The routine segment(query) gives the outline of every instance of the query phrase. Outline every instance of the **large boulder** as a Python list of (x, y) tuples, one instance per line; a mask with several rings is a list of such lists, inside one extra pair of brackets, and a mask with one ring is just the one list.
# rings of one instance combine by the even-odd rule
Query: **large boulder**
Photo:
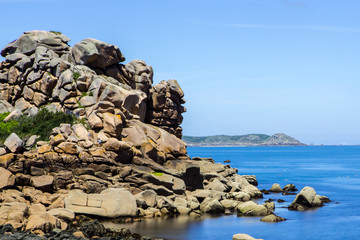
[(317, 207), (323, 206), (323, 203), (320, 196), (316, 194), (316, 191), (311, 187), (306, 186), (301, 190), (299, 194), (297, 194), (294, 200), (289, 206), (288, 208), (291, 210), (304, 210)]
[[(15, 158), (16, 155), (12, 153), (8, 153), (8, 154), (1, 155), (0, 158), (0, 166), (5, 167), (3, 168), (7, 168), (10, 164)], [(1, 150), (0, 148), (0, 152), (2, 152)], [(5, 150), (4, 147), (3, 149)]]
[(222, 183), (221, 182), (219, 179), (216, 178), (206, 186), (205, 189), (215, 190), (216, 191), (225, 192), (228, 188)]
[(157, 199), (157, 208), (160, 209), (166, 209), (168, 212), (175, 213), (177, 208), (176, 207), (174, 203), (174, 202), (169, 199), (165, 197), (160, 197), (158, 198)]
[(147, 95), (143, 92), (138, 90), (134, 90), (129, 87), (125, 85), (118, 84), (114, 84), (106, 82), (103, 78), (100, 85), (98, 101), (94, 108), (98, 108), (98, 104), (103, 103), (107, 103), (109, 102), (113, 104), (117, 108), (124, 108), (132, 114), (135, 116), (133, 117), (140, 119), (142, 122), (145, 117)]
[(0, 168), (0, 189), (7, 187), (13, 186), (15, 183), (15, 176), (9, 171), (8, 170), (1, 167)]
[(11, 133), (9, 137), (5, 140), (4, 144), (10, 151), (14, 153), (20, 151), (23, 147), (24, 144), (22, 140), (18, 137), (16, 133)]
[[(186, 143), (181, 140), (173, 135), (162, 129), (148, 124), (143, 123), (137, 120), (133, 120), (128, 122), (128, 128), (124, 128), (122, 133), (124, 137), (123, 140), (132, 143), (136, 147), (140, 147), (147, 156), (151, 158), (155, 161), (162, 163), (162, 159), (159, 154), (165, 154), (165, 158), (184, 156), (186, 156)], [(150, 144), (156, 148), (156, 154), (152, 151), (145, 150), (148, 149), (146, 144)]]
[(251, 197), (254, 198), (262, 198), (263, 196), (263, 195), (259, 189), (253, 185), (250, 184), (246, 186), (241, 190), (246, 193)]
[(75, 214), (72, 210), (63, 208), (56, 208), (49, 210), (48, 213), (56, 217), (67, 221), (71, 221), (75, 219)]
[(148, 189), (148, 190), (143, 191), (135, 195), (136, 200), (139, 206), (146, 205), (146, 207), (153, 207), (157, 205), (157, 201), (156, 199), (157, 195), (155, 191), (153, 190)]
[(32, 186), (40, 190), (50, 192), (53, 190), (53, 186), (54, 178), (52, 175), (40, 175), (42, 176), (37, 176), (31, 177), (30, 181)]
[(71, 51), (73, 57), (76, 64), (82, 65), (86, 65), (90, 67), (99, 68), (105, 68), (109, 66), (117, 64), (120, 62), (125, 61), (125, 58), (118, 47), (95, 39), (88, 38), (83, 40), (79, 42), (74, 45)]
[[(13, 42), (9, 43), (1, 52), (1, 56), (5, 57), (8, 55), (15, 53), (22, 53), (28, 55), (35, 53), (36, 49), (39, 45), (44, 45), (51, 46), (53, 51), (61, 51), (70, 49), (67, 43), (70, 39), (60, 33), (57, 33), (45, 31), (30, 31), (28, 32), (24, 32), (18, 39)], [(11, 57), (6, 57), (9, 59)]]
[(43, 213), (39, 213), (31, 215), (30, 216), (26, 225), (26, 230), (32, 230), (32, 231), (36, 230), (40, 230), (45, 233), (49, 232), (55, 228), (58, 228), (64, 230), (67, 228), (67, 224), (63, 222), (59, 219), (47, 212), (41, 212)]
[(279, 184), (278, 183), (274, 183), (270, 189), (269, 191), (272, 192), (282, 192), (283, 190)]
[(80, 190), (74, 190), (70, 191), (68, 196), (65, 200), (65, 208), (69, 209), (79, 214), (87, 214), (111, 218), (115, 218), (123, 216), (136, 216), (137, 210), (137, 206), (135, 197), (129, 192), (123, 189), (108, 188), (99, 194), (88, 194), (84, 193)]
[(240, 203), (237, 207), (238, 216), (265, 216), (270, 214), (271, 213), (265, 206), (256, 204), (255, 202), (249, 201), (248, 202), (242, 203)]
[(260, 221), (265, 222), (279, 222), (284, 221), (287, 219), (274, 215), (276, 214), (272, 214), (268, 215), (260, 219)]
[(14, 202), (10, 202), (12, 203), (3, 203), (1, 207), (0, 208), (0, 225), (4, 225), (6, 223), (10, 224), (15, 228), (19, 228), (23, 226), (25, 222), (25, 216), (27, 215), (28, 211), (28, 206), (24, 203)]
[(4, 100), (0, 100), (0, 114), (8, 112), (12, 112), (14, 109), (12, 105), (8, 102)]
[(221, 200), (220, 202), (226, 210), (227, 209), (232, 209), (236, 208), (236, 207), (239, 203), (238, 201), (229, 199), (223, 199), (225, 200)]
[(153, 70), (151, 66), (147, 65), (144, 61), (140, 60), (134, 60), (127, 64), (125, 66), (126, 72), (131, 74), (133, 76), (130, 80), (129, 82), (132, 87), (132, 88), (140, 90), (146, 93), (148, 93), (150, 87), (153, 82)]
[(220, 203), (218, 199), (209, 198), (205, 198), (203, 202), (200, 205), (200, 210), (205, 213), (220, 213), (224, 212), (224, 208), (222, 204)]

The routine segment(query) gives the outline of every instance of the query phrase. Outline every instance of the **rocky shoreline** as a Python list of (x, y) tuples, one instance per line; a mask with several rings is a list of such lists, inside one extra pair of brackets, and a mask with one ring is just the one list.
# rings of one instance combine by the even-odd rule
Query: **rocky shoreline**
[[(186, 145), (182, 140), (182, 113), (186, 111), (184, 107), (184, 94), (176, 80), (163, 81), (152, 86), (153, 69), (142, 60), (134, 60), (127, 64), (119, 63), (126, 60), (118, 47), (95, 39), (86, 39), (70, 47), (67, 43), (70, 39), (58, 32), (32, 31), (25, 33), (2, 50), (1, 54), (6, 60), (0, 63), (0, 114), (7, 114), (3, 122), (17, 121), (21, 116), (35, 117), (41, 111), (60, 112), (77, 117), (78, 123), (62, 123), (54, 128), (46, 141), (41, 140), (35, 135), (21, 139), (16, 133), (9, 134), (0, 150), (0, 235), (2, 239), (78, 239), (82, 237), (106, 239), (152, 239), (125, 231), (106, 230), (96, 219), (106, 218), (122, 221), (137, 221), (142, 218), (153, 218), (174, 215), (186, 215), (197, 218), (205, 213), (224, 214), (235, 212), (240, 216), (263, 216), (262, 221), (273, 222), (286, 220), (273, 214), (275, 206), (271, 201), (260, 205), (251, 200), (262, 198), (263, 194), (257, 187), (256, 176), (239, 175), (237, 169), (215, 162), (212, 158), (188, 157), (186, 150)], [(303, 210), (321, 206), (330, 199), (316, 194), (314, 189), (307, 187), (302, 189), (290, 206), (289, 210)], [(295, 190), (293, 185), (288, 185), (283, 188), (275, 184), (269, 191), (288, 193)]]

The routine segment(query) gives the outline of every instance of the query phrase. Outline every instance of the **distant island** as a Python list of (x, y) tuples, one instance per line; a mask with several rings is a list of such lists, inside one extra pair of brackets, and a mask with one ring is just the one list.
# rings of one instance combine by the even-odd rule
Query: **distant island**
[(271, 136), (264, 134), (257, 134), (237, 135), (233, 136), (223, 135), (207, 136), (203, 137), (187, 136), (183, 136), (183, 141), (185, 141), (188, 146), (305, 146), (307, 145), (292, 137), (282, 133), (278, 133)]

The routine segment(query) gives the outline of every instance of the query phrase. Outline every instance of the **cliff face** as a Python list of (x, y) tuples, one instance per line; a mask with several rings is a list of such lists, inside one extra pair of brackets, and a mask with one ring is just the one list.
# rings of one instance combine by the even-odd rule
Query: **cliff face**
[[(123, 151), (129, 151), (124, 155), (148, 157), (161, 163), (167, 160), (186, 156), (186, 144), (181, 141), (182, 131), (180, 125), (182, 121), (182, 113), (186, 111), (181, 104), (185, 103), (184, 94), (176, 80), (163, 81), (153, 86), (153, 68), (140, 60), (134, 60), (126, 64), (122, 64), (125, 58), (118, 47), (95, 39), (85, 39), (71, 47), (67, 44), (71, 39), (59, 33), (43, 31), (27, 31), (17, 39), (9, 44), (1, 51), (1, 55), (7, 59), (0, 64), (0, 112), (14, 112), (34, 116), (42, 106), (52, 111), (61, 111), (87, 121), (90, 128), (84, 141), (106, 143), (110, 139), (115, 139), (125, 146)], [(59, 130), (54, 133), (54, 137), (58, 134), (62, 134), (67, 143), (70, 136)], [(90, 143), (80, 145), (89, 155)], [(79, 151), (75, 155), (79, 158)]]

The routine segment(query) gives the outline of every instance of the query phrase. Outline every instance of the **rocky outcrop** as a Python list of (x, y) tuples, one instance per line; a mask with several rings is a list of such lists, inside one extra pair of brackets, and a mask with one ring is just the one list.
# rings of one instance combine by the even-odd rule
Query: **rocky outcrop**
[(178, 84), (176, 80), (170, 80), (166, 82), (163, 81), (156, 85), (151, 88), (149, 93), (150, 97), (147, 112), (146, 118), (146, 122), (151, 124), (162, 128), (180, 138), (182, 137), (182, 128), (178, 126), (181, 124), (183, 120), (182, 113), (187, 110), (181, 105), (185, 103), (184, 94), (182, 90)]
[[(72, 48), (66, 43), (71, 40), (62, 34), (43, 31), (31, 31), (25, 33), (18, 39), (4, 48), (0, 54), (7, 59), (0, 64), (0, 89), (1, 111), (11, 111), (10, 117), (15, 118), (20, 115), (25, 114), (30, 116), (36, 114), (40, 107), (45, 107), (53, 111), (62, 111), (69, 114), (73, 114), (82, 119), (86, 119), (96, 141), (106, 142), (108, 138), (115, 138), (119, 140), (128, 137), (129, 128), (134, 126), (134, 121), (140, 121), (137, 125), (142, 127), (143, 137), (136, 142), (138, 148), (142, 147), (141, 151), (156, 160), (164, 161), (168, 158), (172, 158), (186, 155), (185, 143), (178, 139), (171, 140), (171, 144), (180, 145), (181, 150), (175, 148), (175, 157), (166, 146), (158, 148), (157, 138), (168, 140), (166, 134), (154, 128), (150, 130), (147, 129), (156, 126), (181, 139), (181, 130), (179, 126), (182, 121), (181, 113), (185, 111), (182, 91), (176, 80), (164, 81), (157, 85), (152, 87), (153, 69), (140, 60), (136, 60), (124, 65), (119, 63), (126, 60), (118, 47), (95, 39), (86, 39), (75, 44)], [(21, 146), (16, 145), (10, 148), (12, 152), (18, 152)], [(146, 118), (146, 116), (157, 116), (154, 118)], [(124, 155), (134, 155), (129, 152)]]
[[(21, 139), (15, 134), (11, 134), (0, 149), (0, 225), (8, 223), (20, 230), (25, 230), (42, 235), (51, 233), (53, 229), (67, 229), (74, 224), (81, 222), (80, 214), (109, 218), (128, 217), (156, 217), (179, 214), (197, 217), (204, 213), (229, 213), (236, 210), (239, 216), (270, 216), (276, 207), (273, 203), (257, 204), (250, 200), (263, 197), (257, 186), (256, 176), (240, 176), (234, 167), (217, 163), (213, 159), (187, 156), (186, 145), (182, 140), (181, 126), (184, 100), (184, 94), (176, 80), (163, 81), (153, 86), (153, 69), (143, 61), (137, 59), (123, 65), (125, 58), (118, 47), (95, 39), (86, 39), (70, 47), (67, 43), (70, 39), (59, 33), (40, 31), (25, 32), (1, 51), (6, 60), (0, 64), (0, 112), (10, 112), (6, 121), (15, 120), (21, 115), (34, 116), (42, 107), (54, 112), (59, 111), (77, 116), (78, 122), (73, 124), (62, 123), (54, 128), (46, 141), (38, 141), (39, 136), (34, 135), (27, 139)], [(105, 234), (107, 230), (95, 220), (84, 225), (75, 235), (89, 237)], [(295, 206), (303, 204), (302, 196), (297, 198)], [(291, 185), (283, 191), (293, 191)], [(309, 197), (312, 203), (318, 199)]]
[(295, 210), (300, 211), (309, 209), (323, 206), (324, 201), (325, 202), (329, 202), (330, 200), (326, 197), (317, 195), (315, 190), (311, 187), (306, 186), (301, 190), (299, 194), (297, 194), (294, 200), (289, 206), (288, 208), (291, 210)]

